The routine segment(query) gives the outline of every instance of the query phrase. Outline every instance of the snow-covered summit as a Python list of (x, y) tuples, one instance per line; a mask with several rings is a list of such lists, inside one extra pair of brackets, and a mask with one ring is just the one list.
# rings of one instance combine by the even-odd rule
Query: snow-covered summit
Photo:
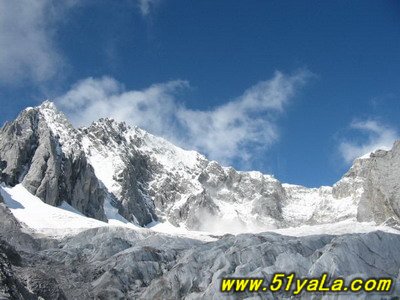
[(55, 104), (49, 100), (45, 100), (41, 105), (36, 108), (41, 114), (54, 135), (59, 139), (62, 148), (64, 152), (69, 153), (73, 153), (75, 148), (76, 149), (80, 147), (79, 142), (78, 132), (72, 125), (64, 114), (58, 110)]

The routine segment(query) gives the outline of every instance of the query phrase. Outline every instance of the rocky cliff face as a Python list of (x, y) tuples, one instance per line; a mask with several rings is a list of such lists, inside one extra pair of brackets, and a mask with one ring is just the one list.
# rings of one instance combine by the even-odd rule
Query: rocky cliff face
[(85, 215), (104, 220), (110, 217), (104, 207), (116, 209), (120, 215), (129, 221), (142, 226), (157, 221), (167, 221), (176, 226), (182, 226), (190, 229), (217, 232), (261, 231), (266, 229), (313, 224), (331, 223), (348, 219), (363, 221), (388, 222), (399, 222), (400, 207), (398, 171), (400, 167), (400, 147), (398, 142), (391, 151), (378, 151), (369, 158), (358, 159), (346, 175), (334, 186), (315, 189), (281, 183), (271, 176), (255, 172), (240, 172), (207, 159), (196, 151), (187, 151), (137, 128), (109, 119), (102, 119), (85, 128), (75, 129), (51, 102), (45, 102), (41, 106), (23, 111), (15, 121), (6, 124), (0, 131), (0, 180), (8, 185), (22, 184), (33, 194), (41, 198), (44, 202), (57, 206), (66, 201)]
[[(68, 147), (68, 143), (77, 143), (79, 136), (62, 114), (58, 113), (52, 103), (45, 103), (40, 107), (23, 111), (15, 121), (5, 124), (0, 133), (0, 177), (2, 182), (11, 186), (21, 183), (33, 194), (37, 196), (47, 203), (56, 206), (60, 205), (62, 201), (66, 201), (84, 214), (101, 220), (105, 219), (103, 204), (105, 194), (93, 172), (93, 168), (88, 164), (85, 153), (78, 147)], [(60, 137), (58, 132), (65, 130), (64, 136)], [(54, 118), (49, 120), (49, 115)]]
[(373, 220), (377, 223), (389, 222), (398, 224), (400, 221), (400, 179), (399, 175), (400, 165), (400, 143), (398, 140), (390, 151), (379, 150), (372, 154), (367, 158), (357, 159), (352, 167), (338, 183), (336, 183), (333, 189), (333, 193), (335, 197), (345, 196), (353, 198), (357, 205), (357, 219), (360, 221), (369, 221)]

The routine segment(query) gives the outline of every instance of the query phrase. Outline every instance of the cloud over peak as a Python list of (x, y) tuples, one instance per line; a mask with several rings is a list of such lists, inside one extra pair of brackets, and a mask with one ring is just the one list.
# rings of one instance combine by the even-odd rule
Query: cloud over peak
[(224, 162), (228, 162), (233, 159), (245, 160), (250, 157), (250, 153), (254, 153), (254, 148), (265, 149), (278, 139), (279, 131), (276, 122), (278, 117), (298, 89), (310, 76), (309, 72), (304, 71), (288, 76), (276, 71), (272, 79), (259, 82), (245, 91), (241, 96), (225, 104), (208, 111), (199, 111), (183, 108), (178, 111), (177, 118), (186, 129), (186, 143), (215, 159)]
[[(393, 128), (373, 119), (358, 121), (354, 121), (350, 124), (350, 128), (358, 132), (358, 136), (350, 140), (346, 140), (339, 145), (339, 150), (346, 163), (350, 163), (357, 158), (375, 151), (379, 149), (388, 150), (392, 147), (394, 142), (399, 136), (397, 131)], [(367, 136), (364, 139), (360, 139), (360, 135)]]
[(80, 81), (73, 85), (69, 91), (56, 99), (56, 103), (68, 114), (74, 124), (78, 126), (87, 125), (101, 117), (111, 117), (119, 121), (125, 121), (130, 124), (139, 126), (144, 128), (151, 132), (162, 135), (166, 135), (169, 129), (174, 128), (173, 119), (178, 106), (175, 98), (180, 91), (188, 86), (187, 81), (177, 80), (159, 84), (154, 84), (143, 90), (126, 90), (123, 84), (108, 76), (100, 78), (94, 78), (90, 77)]
[(235, 159), (241, 161), (249, 159), (256, 148), (265, 149), (277, 140), (279, 136), (277, 121), (279, 114), (283, 112), (291, 99), (310, 76), (309, 71), (300, 71), (290, 76), (277, 71), (272, 78), (258, 83), (248, 89), (240, 96), (210, 110), (194, 110), (187, 107), (178, 100), (180, 92), (190, 86), (187, 81), (179, 80), (156, 84), (142, 90), (126, 90), (123, 85), (111, 77), (93, 78), (87, 78), (77, 83), (67, 92), (56, 99), (57, 104), (65, 111), (76, 125), (86, 125), (101, 117), (111, 117), (143, 128), (153, 133), (164, 137), (186, 148), (199, 150), (213, 159), (228, 163)]

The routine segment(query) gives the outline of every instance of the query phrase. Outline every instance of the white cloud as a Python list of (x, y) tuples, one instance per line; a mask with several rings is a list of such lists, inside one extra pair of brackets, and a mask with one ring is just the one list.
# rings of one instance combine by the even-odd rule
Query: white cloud
[(101, 117), (109, 117), (141, 127), (153, 133), (164, 137), (187, 148), (196, 149), (206, 154), (211, 158), (227, 163), (234, 159), (245, 160), (258, 149), (267, 147), (276, 141), (279, 135), (278, 128), (276, 123), (278, 115), (282, 113), (290, 98), (294, 96), (297, 90), (309, 78), (310, 72), (302, 71), (290, 76), (277, 72), (272, 79), (260, 82), (244, 92), (241, 96), (211, 110), (193, 110), (186, 107), (178, 101), (178, 95), (181, 90), (189, 87), (188, 82), (179, 80), (153, 85), (146, 89), (139, 91), (126, 91), (124, 86), (111, 77), (105, 77), (98, 79), (88, 78), (77, 83), (64, 95), (56, 99), (56, 103), (68, 114), (75, 125), (85, 125)]
[(209, 111), (196, 111), (185, 109), (178, 110), (177, 116), (181, 123), (183, 123), (187, 129), (187, 138), (188, 144), (208, 154), (213, 158), (224, 162), (235, 158), (239, 158), (245, 160), (259, 148), (266, 148), (277, 140), (279, 134), (276, 122), (277, 116), (282, 112), (297, 89), (306, 79), (310, 74), (307, 72), (301, 72), (291, 76), (286, 76), (278, 71), (271, 80), (262, 81), (248, 89), (238, 98), (214, 109)]
[(29, 0), (7, 1), (0, 1), (0, 82), (7, 83), (14, 83), (24, 79), (28, 79), (37, 82), (41, 82), (53, 77), (62, 65), (63, 61), (56, 48), (52, 39), (52, 34), (54, 30), (54, 23), (61, 15), (64, 9), (74, 5), (75, 1), (70, 0), (66, 1), (55, 2), (48, 0)]
[(175, 127), (173, 118), (178, 107), (175, 97), (180, 90), (188, 86), (188, 82), (179, 80), (160, 84), (155, 84), (144, 90), (140, 91), (126, 91), (123, 85), (118, 82), (114, 79), (109, 77), (103, 77), (98, 79), (92, 78), (88, 78), (81, 81), (76, 84), (64, 95), (56, 99), (56, 103), (70, 116), (72, 122), (78, 126), (87, 125), (101, 117), (110, 117), (120, 121), (125, 121), (130, 124), (136, 125), (144, 128), (151, 132), (166, 136), (170, 136), (169, 131)]
[(355, 140), (342, 142), (339, 147), (339, 150), (342, 156), (346, 163), (351, 163), (354, 159), (370, 153), (378, 149), (387, 150), (391, 149), (395, 140), (398, 139), (398, 134), (396, 130), (379, 122), (375, 120), (368, 120), (364, 121), (355, 121), (351, 123), (350, 128), (358, 131), (368, 137), (363, 141)]

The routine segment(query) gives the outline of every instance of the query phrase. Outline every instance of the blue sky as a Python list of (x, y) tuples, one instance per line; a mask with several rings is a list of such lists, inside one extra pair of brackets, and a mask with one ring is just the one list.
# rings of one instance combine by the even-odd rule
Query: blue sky
[(243, 1), (141, 0), (99, 1), (89, 0), (41, 1), (0, 1), (0, 123), (13, 119), (23, 107), (36, 105), (46, 98), (54, 99), (60, 109), (66, 112), (76, 125), (86, 125), (104, 114), (138, 125), (157, 135), (161, 135), (186, 148), (199, 150), (211, 158), (240, 169), (254, 169), (273, 174), (282, 181), (310, 186), (329, 185), (337, 181), (349, 167), (353, 158), (380, 147), (389, 147), (398, 136), (400, 109), (400, 8), (399, 1)]

